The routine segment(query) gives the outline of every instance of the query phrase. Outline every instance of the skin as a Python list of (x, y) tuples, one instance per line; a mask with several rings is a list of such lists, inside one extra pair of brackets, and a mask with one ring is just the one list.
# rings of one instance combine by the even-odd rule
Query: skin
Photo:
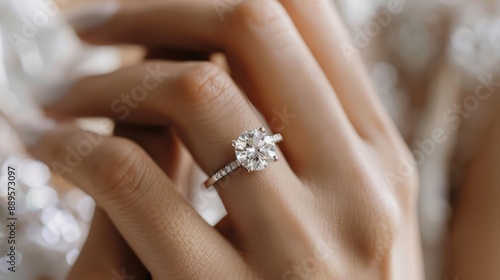
[[(67, 279), (103, 279), (115, 270), (120, 276), (124, 267), (124, 275), (132, 275), (139, 279), (150, 279), (150, 275), (141, 262), (120, 234), (106, 213), (102, 208), (97, 207), (95, 211), (88, 237), (77, 262), (73, 266)], [(146, 128), (134, 125), (117, 124), (114, 131), (115, 136), (125, 137), (133, 141), (147, 152), (156, 163), (176, 184), (180, 193), (187, 193), (186, 188), (192, 161), (170, 130), (150, 127)]]
[[(231, 75), (212, 62), (151, 60), (105, 75), (85, 78), (73, 84), (62, 99), (45, 107), (51, 114), (69, 116), (103, 116), (112, 118), (121, 124), (148, 127), (169, 127), (183, 145), (162, 156), (155, 152), (163, 149), (135, 138), (109, 137), (98, 143), (73, 172), (62, 174), (93, 197), (102, 210), (97, 212), (89, 241), (69, 279), (109, 279), (109, 267), (129, 267), (143, 279), (147, 279), (146, 271), (156, 279), (422, 279), (421, 257), (415, 204), (418, 181), (411, 155), (383, 108), (359, 58), (346, 59), (340, 47), (342, 42), (348, 42), (345, 30), (329, 1), (246, 1), (236, 7), (221, 21), (208, 1), (171, 0), (145, 3), (124, 7), (106, 23), (91, 30), (78, 30), (81, 37), (91, 43), (102, 44), (130, 43), (209, 53), (221, 52), (226, 56)], [(235, 157), (230, 142), (245, 130), (261, 127), (267, 124), (285, 137), (280, 146), (280, 160), (264, 171), (250, 173), (239, 172), (216, 186), (229, 214), (218, 228), (209, 227), (183, 197), (185, 186), (167, 167), (182, 166), (174, 155), (183, 154), (184, 148), (205, 173), (211, 174)], [(66, 162), (67, 146), (77, 148), (86, 136), (71, 124), (62, 124), (43, 135), (40, 141), (29, 148), (31, 153), (46, 163)], [(149, 68), (168, 74), (123, 120), (110, 106), (137, 85), (142, 85)], [(102, 261), (107, 269), (91, 270), (91, 252), (93, 246), (109, 248), (109, 261)], [(285, 121), (277, 117), (282, 108), (294, 116)], [(143, 266), (143, 271), (134, 260), (134, 256)], [(111, 236), (116, 242), (103, 242)]]
[(449, 279), (463, 279), (500, 279), (500, 270), (498, 266), (498, 260), (500, 256), (500, 245), (498, 238), (500, 231), (500, 223), (498, 219), (500, 208), (498, 201), (500, 194), (500, 177), (497, 168), (500, 157), (500, 150), (498, 146), (500, 139), (500, 114), (496, 113), (490, 125), (481, 138), (481, 145), (477, 153), (471, 162), (470, 167), (466, 170), (463, 183), (460, 188), (455, 207), (450, 233), (449, 269), (448, 274)]

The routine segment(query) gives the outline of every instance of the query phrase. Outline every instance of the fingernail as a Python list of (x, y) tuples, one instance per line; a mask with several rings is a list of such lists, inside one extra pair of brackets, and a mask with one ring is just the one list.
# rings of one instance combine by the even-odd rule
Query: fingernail
[(85, 31), (97, 28), (107, 22), (111, 17), (117, 13), (120, 7), (119, 1), (112, 0), (106, 1), (89, 5), (81, 8), (71, 13), (67, 16), (68, 22), (73, 26), (76, 31)]
[(31, 147), (36, 145), (40, 141), (43, 136), (56, 127), (56, 122), (52, 119), (47, 118), (43, 116), (37, 116), (33, 115), (28, 117), (17, 118), (10, 116), (8, 119), (8, 121), (17, 134), (20, 139), (27, 147)]

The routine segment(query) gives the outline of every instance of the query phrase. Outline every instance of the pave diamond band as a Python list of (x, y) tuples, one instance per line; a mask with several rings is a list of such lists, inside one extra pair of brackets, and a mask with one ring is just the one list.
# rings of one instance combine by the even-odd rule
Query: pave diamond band
[(278, 160), (278, 157), (276, 149), (276, 143), (283, 141), (283, 138), (280, 134), (268, 135), (265, 128), (261, 127), (262, 128), (246, 131), (235, 140), (231, 142), (231, 144), (235, 150), (236, 160), (235, 160), (219, 170), (204, 183), (205, 187), (209, 187), (213, 185), (219, 180), (241, 166), (245, 167), (249, 173), (250, 172), (262, 170), (268, 167), (270, 163)]

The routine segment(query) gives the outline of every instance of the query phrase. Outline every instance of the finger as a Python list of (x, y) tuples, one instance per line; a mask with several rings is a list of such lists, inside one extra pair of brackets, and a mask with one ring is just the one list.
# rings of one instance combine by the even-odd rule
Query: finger
[(279, 0), (283, 5), (290, 15), (294, 23), (326, 75), (338, 96), (349, 118), (362, 138), (374, 139), (383, 132), (396, 132), (376, 93), (374, 87), (357, 50), (353, 50), (354, 46), (350, 39), (341, 17), (330, 0), (301, 0), (297, 1), (285, 0)]
[[(147, 154), (153, 159), (175, 184), (178, 190), (190, 203), (193, 207), (208, 224), (213, 225), (226, 213), (220, 204), (220, 200), (214, 193), (205, 193), (208, 191), (200, 186), (200, 182), (205, 179), (205, 174), (197, 167), (189, 153), (171, 129), (163, 127), (151, 127), (121, 123), (117, 123), (115, 127), (115, 135), (125, 137), (135, 142), (144, 149)], [(213, 209), (219, 205), (219, 212)], [(196, 172), (197, 179), (192, 177)], [(193, 182), (194, 178), (197, 181)]]
[(174, 182), (180, 193), (186, 196), (188, 192), (188, 186), (189, 172), (192, 160), (188, 152), (174, 134), (171, 129), (164, 127), (152, 127), (121, 123), (116, 123), (114, 133), (118, 137), (124, 137), (133, 141), (145, 150), (145, 151), (158, 165), (168, 176)]
[[(223, 22), (217, 17), (217, 12), (209, 1), (195, 1), (188, 4), (184, 1), (176, 0), (165, 2), (153, 2), (140, 8), (134, 7), (125, 7), (97, 30), (87, 31), (86, 36), (92, 36), (93, 40), (97, 38), (112, 38), (108, 43), (124, 42), (148, 45), (162, 45), (179, 48), (211, 51), (223, 49), (227, 55), (235, 77), (256, 107), (262, 112), (273, 129), (289, 140), (281, 145), (284, 153), (288, 157), (295, 170), (312, 166), (312, 163), (331, 163), (331, 157), (325, 155), (323, 147), (327, 146), (335, 153), (346, 152), (352, 142), (356, 140), (354, 131), (345, 114), (329, 82), (285, 11), (278, 2), (262, 0), (245, 2), (226, 13)], [(308, 146), (307, 153), (300, 152), (304, 146)], [(330, 145), (333, 137), (336, 142), (335, 146)], [(139, 35), (149, 33), (147, 37)]]
[(112, 279), (117, 272), (120, 276), (123, 271), (127, 275), (134, 276), (136, 280), (149, 279), (149, 274), (138, 258), (125, 241), (109, 219), (106, 213), (101, 208), (96, 207), (89, 234), (80, 254), (66, 279), (73, 280), (102, 279)]
[[(481, 145), (472, 159), (469, 166), (463, 176), (463, 181), (458, 190), (450, 234), (450, 246), (449, 250), (450, 262), (449, 274), (458, 275), (465, 277), (473, 277), (477, 279), (496, 279), (500, 277), (500, 268), (495, 260), (500, 258), (500, 242), (497, 237), (500, 233), (500, 222), (497, 217), (500, 210), (500, 176), (496, 167), (500, 161), (500, 149), (498, 145), (500, 138), (500, 114), (497, 109), (487, 128), (482, 135)], [(495, 102), (498, 107), (500, 103), (493, 98), (488, 102)]]
[[(245, 267), (234, 249), (213, 229), (203, 221), (195, 211), (177, 191), (174, 185), (148, 156), (136, 145), (129, 141), (118, 138), (109, 138), (78, 130), (68, 125), (47, 131), (35, 145), (30, 147), (30, 152), (53, 168), (57, 172), (79, 186), (96, 200), (97, 204), (104, 209), (122, 235), (155, 279), (172, 278), (206, 279), (206, 278), (221, 279), (226, 273), (220, 265), (226, 263), (234, 264), (235, 270), (229, 272), (236, 280)], [(218, 252), (217, 260), (204, 252)]]
[[(147, 1), (132, 3), (115, 2), (111, 5), (107, 3), (97, 3), (68, 16), (69, 23), (74, 27), (80, 37), (88, 42), (95, 44), (106, 44), (123, 43), (147, 45), (151, 47), (163, 45), (173, 49), (207, 52), (218, 50), (220, 47), (211, 35), (216, 35), (219, 20), (210, 1), (178, 1)], [(190, 21), (190, 25), (177, 25), (185, 20)], [(159, 38), (155, 38), (161, 33), (161, 41), (166, 44), (157, 44)], [(190, 34), (187, 41), (185, 32), (197, 34)], [(101, 12), (106, 9), (106, 13)]]
[[(69, 114), (106, 116), (118, 120), (122, 117), (129, 123), (158, 124), (168, 124), (172, 126), (203, 171), (211, 175), (235, 159), (235, 153), (230, 143), (244, 131), (262, 126), (261, 121), (238, 88), (226, 73), (210, 63), (194, 63), (148, 62), (147, 64), (126, 69), (104, 76), (86, 78), (73, 86), (64, 99), (52, 106), (61, 112)], [(291, 201), (305, 201), (310, 198), (310, 192), (303, 188), (284, 158), (275, 163), (269, 168), (257, 173), (248, 173), (241, 168), (218, 184), (220, 195), (239, 233), (258, 250), (258, 255), (269, 261), (274, 255), (266, 253), (269, 248), (286, 246), (278, 241), (277, 231), (286, 234), (292, 230), (288, 219), (296, 219), (285, 215), (292, 206)], [(134, 108), (128, 108), (127, 115), (115, 114), (110, 106), (118, 100), (122, 100), (122, 95), (141, 84), (148, 73), (148, 66), (165, 74), (162, 82), (142, 99), (129, 104)], [(283, 217), (278, 224), (270, 212)], [(259, 231), (253, 230), (266, 224), (266, 229)], [(288, 250), (280, 248), (276, 253)], [(269, 236), (264, 242), (262, 236)]]

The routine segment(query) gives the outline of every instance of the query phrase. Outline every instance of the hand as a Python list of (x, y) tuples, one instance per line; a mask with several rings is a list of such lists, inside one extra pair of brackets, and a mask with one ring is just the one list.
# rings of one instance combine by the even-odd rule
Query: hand
[[(49, 111), (72, 116), (105, 116), (123, 122), (147, 125), (171, 125), (191, 154), (205, 172), (210, 175), (235, 158), (230, 142), (244, 131), (266, 125), (251, 105), (260, 111), (273, 131), (283, 134), (280, 160), (265, 171), (230, 175), (228, 183), (218, 189), (228, 211), (228, 228), (222, 234), (206, 224), (177, 191), (178, 186), (135, 143), (114, 137), (103, 139), (67, 177), (88, 192), (105, 211), (154, 279), (349, 279), (422, 279), (422, 274), (415, 207), (417, 177), (410, 154), (379, 102), (359, 58), (346, 59), (342, 50), (343, 43), (348, 41), (338, 16), (327, 1), (247, 1), (236, 7), (221, 22), (209, 1), (150, 2), (123, 8), (101, 26), (79, 31), (82, 38), (94, 43), (131, 43), (211, 53), (219, 50), (227, 56), (233, 78), (211, 62), (186, 62), (150, 61), (106, 75), (82, 79), (68, 89), (65, 96), (47, 107)], [(47, 163), (65, 162), (67, 146), (77, 148), (86, 138), (73, 127), (64, 126), (49, 131), (30, 151)]]

